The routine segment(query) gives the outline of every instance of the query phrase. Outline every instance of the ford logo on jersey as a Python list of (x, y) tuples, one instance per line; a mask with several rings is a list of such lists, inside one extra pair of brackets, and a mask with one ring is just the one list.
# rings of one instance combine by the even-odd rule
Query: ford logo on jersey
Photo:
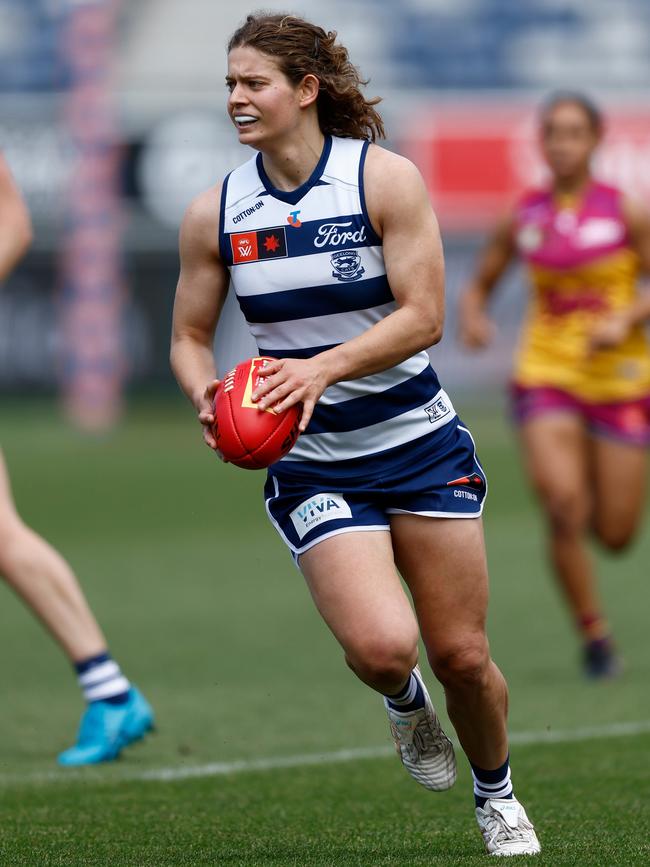
[(366, 270), (362, 267), (360, 254), (352, 250), (346, 250), (344, 251), (338, 251), (331, 254), (331, 262), (333, 269), (332, 276), (341, 281), (354, 281), (360, 279)]
[(318, 248), (322, 248), (326, 246), (341, 246), (345, 244), (358, 244), (366, 241), (366, 232), (365, 225), (351, 231), (348, 227), (353, 225), (352, 221), (338, 223), (327, 223), (320, 226), (317, 231), (317, 234), (314, 240), (314, 246)]

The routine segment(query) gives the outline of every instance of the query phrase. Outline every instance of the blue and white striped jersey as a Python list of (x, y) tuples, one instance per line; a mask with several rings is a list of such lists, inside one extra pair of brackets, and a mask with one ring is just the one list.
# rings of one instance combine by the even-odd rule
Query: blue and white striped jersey
[[(292, 192), (276, 190), (265, 173), (260, 153), (231, 173), (224, 182), (221, 201), (220, 250), (239, 303), (262, 356), (307, 358), (359, 335), (397, 308), (388, 282), (381, 243), (368, 218), (363, 191), (363, 169), (369, 142), (326, 136), (323, 153), (309, 180)], [(289, 454), (272, 468), (273, 473), (331, 474), (336, 461), (336, 475), (349, 476), (363, 475), (370, 468), (394, 465), (414, 458), (418, 447), (431, 447), (431, 436), (444, 437), (442, 429), (456, 416), (424, 350), (388, 370), (354, 380), (340, 382), (325, 390), (307, 429)]]

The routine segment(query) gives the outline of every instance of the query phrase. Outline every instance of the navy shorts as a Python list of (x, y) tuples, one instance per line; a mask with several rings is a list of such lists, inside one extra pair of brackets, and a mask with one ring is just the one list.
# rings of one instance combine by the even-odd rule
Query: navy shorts
[(322, 540), (343, 533), (378, 530), (390, 530), (390, 514), (412, 514), (440, 518), (476, 518), (481, 515), (487, 490), (487, 479), (476, 454), (475, 445), (470, 431), (456, 418), (450, 423), (442, 442), (434, 438), (424, 455), (419, 451), (417, 460), (402, 464), (398, 470), (378, 472), (361, 477), (348, 478), (333, 475), (326, 482), (309, 478), (309, 467), (305, 467), (305, 478), (270, 471), (265, 486), (266, 509), (271, 521), (297, 561), (299, 556)]

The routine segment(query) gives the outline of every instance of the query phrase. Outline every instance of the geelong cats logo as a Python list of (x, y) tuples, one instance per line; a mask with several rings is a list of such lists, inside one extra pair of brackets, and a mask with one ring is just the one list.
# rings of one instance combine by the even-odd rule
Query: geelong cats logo
[(355, 281), (361, 278), (365, 271), (362, 265), (360, 254), (353, 250), (336, 251), (331, 254), (332, 276), (341, 281), (348, 282)]

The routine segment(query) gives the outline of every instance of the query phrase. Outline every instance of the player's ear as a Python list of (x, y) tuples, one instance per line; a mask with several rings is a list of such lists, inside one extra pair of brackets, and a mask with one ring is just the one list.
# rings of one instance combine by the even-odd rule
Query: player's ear
[(299, 99), (301, 108), (305, 108), (314, 103), (317, 99), (320, 87), (320, 82), (316, 75), (310, 74), (305, 75), (304, 77), (298, 86), (299, 94)]

